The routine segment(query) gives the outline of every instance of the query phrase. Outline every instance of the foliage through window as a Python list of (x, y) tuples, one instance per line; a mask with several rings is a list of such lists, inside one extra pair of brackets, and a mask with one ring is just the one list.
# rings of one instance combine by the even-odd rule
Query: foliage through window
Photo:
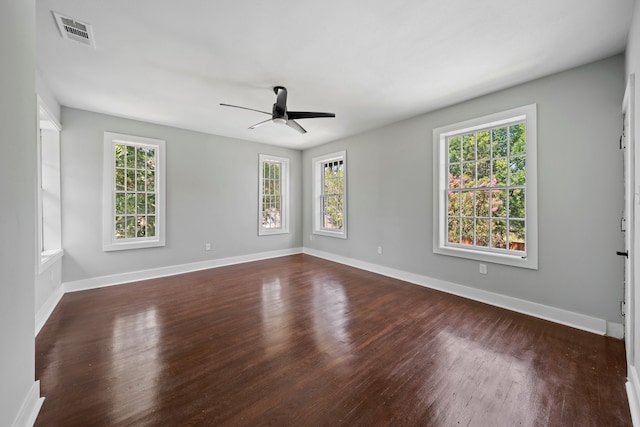
[(326, 156), (313, 158), (314, 176), (314, 233), (346, 238), (346, 153), (344, 151)]
[(288, 233), (288, 191), (289, 159), (275, 156), (260, 155), (260, 181), (259, 186), (260, 190), (259, 211), (259, 235)]
[[(484, 254), (489, 257), (493, 254), (511, 257), (511, 263), (507, 257), (507, 264), (534, 264), (525, 262), (529, 258), (537, 259), (534, 253), (537, 246), (536, 237), (532, 230), (536, 230), (535, 211), (535, 106), (526, 110), (511, 111), (497, 117), (476, 120), (472, 123), (457, 124), (445, 130), (436, 129), (433, 134), (439, 149), (438, 182), (438, 235), (440, 239), (434, 247), (440, 253), (447, 249), (461, 249), (462, 252), (447, 253), (459, 256), (468, 256), (468, 251)], [(484, 258), (496, 262), (494, 258)], [(530, 250), (533, 242), (534, 250)]]
[(105, 250), (111, 250), (165, 245), (161, 226), (163, 220), (161, 204), (163, 200), (162, 183), (164, 141), (109, 133), (105, 133), (105, 205), (109, 207), (105, 211)]

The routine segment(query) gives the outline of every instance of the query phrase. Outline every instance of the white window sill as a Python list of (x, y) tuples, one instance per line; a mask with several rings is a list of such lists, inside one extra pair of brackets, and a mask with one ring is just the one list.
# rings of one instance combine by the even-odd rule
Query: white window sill
[(41, 253), (39, 267), (38, 272), (43, 273), (63, 257), (64, 253), (64, 249), (56, 249), (54, 250), (44, 251)]
[(314, 235), (318, 235), (337, 238), (346, 239), (347, 237), (346, 232), (344, 231), (339, 231), (319, 230), (314, 230), (313, 233)]

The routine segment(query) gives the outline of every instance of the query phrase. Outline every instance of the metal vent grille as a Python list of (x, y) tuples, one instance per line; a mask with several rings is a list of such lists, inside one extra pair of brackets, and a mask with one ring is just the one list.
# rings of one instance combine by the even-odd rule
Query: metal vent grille
[(57, 24), (62, 37), (65, 39), (72, 40), (95, 48), (94, 38), (91, 25), (71, 18), (60, 15), (59, 13), (53, 12)]

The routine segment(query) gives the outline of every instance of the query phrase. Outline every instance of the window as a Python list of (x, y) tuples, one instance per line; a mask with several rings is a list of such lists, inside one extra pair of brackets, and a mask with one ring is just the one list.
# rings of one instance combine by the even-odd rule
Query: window
[(50, 114), (42, 101), (38, 97), (39, 107), (39, 137), (37, 147), (38, 164), (37, 179), (38, 236), (39, 266), (38, 272), (42, 273), (63, 255), (61, 240), (60, 173), (60, 135), (61, 127), (57, 120)]
[(529, 268), (537, 269), (536, 119), (536, 104), (440, 128), (434, 129), (434, 252), (442, 254)]
[(288, 233), (289, 178), (289, 159), (280, 157), (264, 155), (259, 156), (260, 171), (259, 184), (259, 235), (281, 234)]
[(165, 158), (165, 141), (154, 139), (104, 132), (104, 179), (103, 250), (108, 251), (164, 246), (165, 242), (164, 231), (164, 201), (165, 189), (164, 180)]
[(313, 183), (314, 234), (343, 238), (347, 238), (347, 211), (346, 204), (347, 198), (346, 185), (346, 152), (343, 151), (312, 159), (314, 176)]

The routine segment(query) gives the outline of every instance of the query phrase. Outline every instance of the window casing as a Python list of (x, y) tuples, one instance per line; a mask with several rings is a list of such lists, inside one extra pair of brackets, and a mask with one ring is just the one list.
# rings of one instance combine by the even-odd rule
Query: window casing
[(313, 169), (313, 190), (314, 234), (343, 238), (347, 238), (347, 163), (345, 150), (324, 156), (317, 157), (312, 159)]
[(164, 216), (165, 196), (165, 141), (155, 139), (105, 132), (104, 137), (104, 178), (103, 201), (104, 208), (103, 219), (103, 251), (109, 251), (165, 246), (165, 220)]
[(39, 257), (38, 272), (42, 273), (62, 257), (63, 253), (61, 241), (61, 210), (60, 187), (60, 137), (61, 125), (47, 109), (42, 100), (38, 97), (39, 109), (39, 135), (37, 147), (38, 167), (37, 172), (37, 193), (38, 223), (37, 227), (38, 235), (38, 247)]
[(289, 232), (288, 222), (289, 210), (289, 159), (281, 157), (260, 154), (259, 159), (259, 190), (258, 235), (284, 234)]
[(528, 268), (537, 269), (537, 243), (536, 104), (527, 106), (435, 129), (433, 133), (434, 145), (434, 237), (433, 249), (435, 253)]

